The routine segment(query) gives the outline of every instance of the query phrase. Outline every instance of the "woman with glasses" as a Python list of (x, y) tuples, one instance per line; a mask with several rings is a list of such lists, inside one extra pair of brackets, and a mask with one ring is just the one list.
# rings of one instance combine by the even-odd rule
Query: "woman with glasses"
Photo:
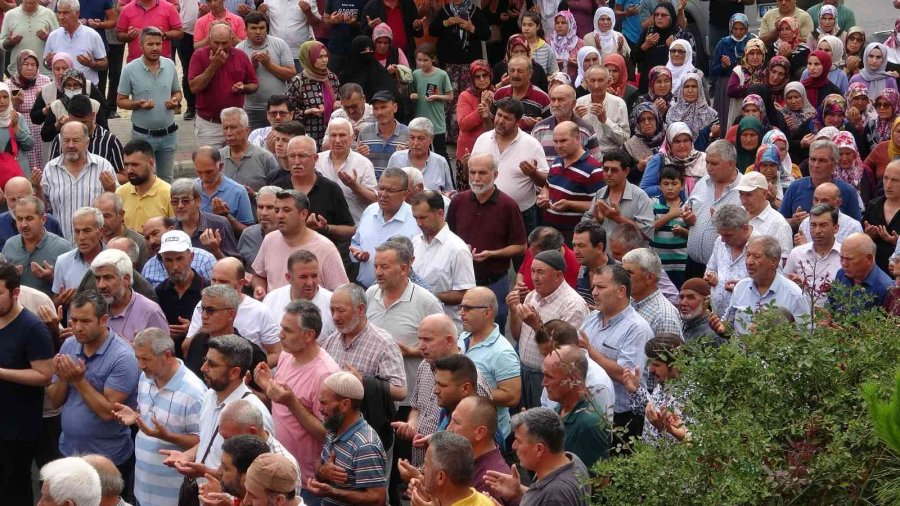
[(476, 60), (470, 64), (469, 70), (472, 77), (472, 84), (460, 94), (456, 109), (456, 113), (459, 124), (459, 135), (457, 140), (456, 183), (458, 192), (468, 190), (468, 174), (465, 164), (461, 161), (466, 155), (470, 154), (476, 139), (484, 132), (493, 128), (493, 120), (490, 110), (493, 99), (493, 90), (491, 70), (487, 62), (483, 60)]
[(662, 1), (654, 8), (651, 23), (643, 32), (638, 42), (632, 49), (631, 58), (637, 64), (640, 77), (638, 89), (643, 92), (647, 92), (649, 85), (649, 72), (653, 67), (666, 65), (669, 60), (669, 49), (673, 42), (680, 39), (692, 45), (694, 44), (693, 37), (688, 31), (679, 27), (677, 23), (677, 14), (675, 6), (667, 1)]
[(862, 27), (854, 26), (847, 31), (847, 37), (845, 43), (845, 61), (844, 70), (849, 79), (855, 75), (858, 74), (861, 69), (864, 56), (864, 51), (866, 47), (866, 34)]

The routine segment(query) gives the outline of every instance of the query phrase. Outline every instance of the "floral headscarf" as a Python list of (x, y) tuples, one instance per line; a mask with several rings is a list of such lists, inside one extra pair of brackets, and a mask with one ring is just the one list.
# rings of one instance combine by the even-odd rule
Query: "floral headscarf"
[(623, 57), (617, 53), (607, 54), (602, 63), (604, 66), (611, 65), (617, 67), (619, 74), (619, 78), (618, 82), (609, 84), (607, 91), (623, 99), (627, 86), (627, 81), (628, 75), (625, 61)]
[(696, 73), (690, 73), (685, 76), (684, 83), (691, 81), (695, 81), (698, 86), (698, 96), (696, 101), (689, 103), (685, 100), (683, 92), (683, 86), (679, 88), (676, 94), (677, 99), (675, 104), (667, 115), (667, 122), (674, 124), (674, 122), (682, 122), (688, 125), (692, 133), (692, 138), (696, 138), (701, 130), (719, 120), (717, 111), (710, 106), (707, 100), (703, 87), (702, 79), (700, 75)]
[(791, 77), (791, 70), (790, 61), (785, 57), (781, 55), (776, 55), (771, 58), (765, 71), (764, 71), (767, 76), (769, 75), (769, 70), (775, 67), (779, 67), (783, 69), (785, 76), (781, 82), (776, 85), (772, 85), (769, 81), (768, 77), (766, 77), (765, 84), (769, 89), (773, 97), (773, 99), (779, 102), (783, 101), (784, 93), (785, 88), (790, 81)]
[[(765, 62), (766, 48), (764, 43), (761, 39), (755, 38), (747, 42), (744, 54), (740, 62), (740, 65), (746, 77), (744, 84), (748, 85), (752, 84), (765, 83), (765, 72), (766, 66)], [(750, 65), (747, 56), (753, 50), (757, 50), (761, 52), (763, 56), (761, 65), (755, 68)]]
[(768, 120), (766, 107), (763, 98), (756, 94), (749, 94), (743, 99), (741, 109), (748, 105), (755, 105), (759, 109), (761, 118), (756, 118), (760, 120), (763, 129), (768, 129), (770, 126)]
[(754, 165), (754, 169), (759, 172), (761, 172), (761, 163), (772, 163), (779, 167), (780, 172), (782, 162), (779, 148), (776, 145), (763, 142), (757, 151)]
[(333, 110), (334, 97), (336, 96), (335, 90), (333, 89), (329, 79), (330, 73), (327, 69), (323, 72), (318, 69), (314, 65), (324, 51), (328, 53), (326, 46), (322, 43), (314, 40), (310, 40), (302, 44), (299, 50), (299, 59), (302, 69), (302, 74), (312, 80), (321, 83), (323, 98), (324, 118), (329, 118)]
[[(826, 4), (822, 6), (819, 12), (819, 16), (818, 30), (820, 34), (835, 35), (841, 32), (838, 20), (837, 10), (835, 6)], [(822, 17), (827, 14), (831, 14), (833, 18), (834, 16), (835, 22), (834, 26), (831, 32), (825, 32), (822, 27), (821, 22)]]
[(780, 46), (784, 44), (789, 44), (792, 51), (802, 44), (800, 37), (800, 28), (798, 23), (794, 18), (787, 16), (789, 17), (783, 17), (779, 19), (776, 25), (776, 30), (780, 31), (780, 29), (784, 24), (788, 24), (793, 34), (792, 40), (790, 42), (786, 42), (778, 38), (775, 43), (775, 52), (779, 53)]
[[(887, 78), (894, 76), (886, 71), (888, 60), (887, 56), (888, 52), (888, 48), (885, 44), (874, 42), (867, 45), (864, 51), (861, 64), (860, 74), (867, 84), (869, 97), (873, 99), (879, 95), (882, 90), (886, 88)], [(884, 58), (879, 69), (873, 71), (869, 69), (867, 63), (869, 54), (875, 49), (879, 49)]]
[(895, 21), (894, 28), (889, 38), (885, 42), (885, 44), (889, 49), (886, 59), (891, 63), (900, 64), (900, 16)]
[(900, 158), (900, 148), (898, 148), (898, 144), (900, 144), (900, 138), (894, 138), (897, 137), (894, 133), (894, 131), (900, 122), (900, 116), (894, 119), (892, 124), (890, 141), (888, 145), (888, 155), (890, 160), (892, 161)]
[[(789, 151), (786, 150), (784, 157), (781, 161), (781, 183), (783, 187), (786, 187), (790, 182), (794, 180), (793, 169), (793, 165)], [(783, 141), (786, 147), (790, 146), (787, 136), (781, 130), (773, 129), (767, 132), (763, 138), (763, 143), (774, 145), (779, 149), (779, 156), (781, 156), (780, 149), (775, 142)]]
[[(659, 149), (663, 143), (665, 134), (664, 127), (660, 112), (653, 102), (641, 102), (635, 106), (631, 120), (631, 126), (636, 136), (642, 140), (655, 154)], [(648, 136), (644, 135), (640, 130), (638, 122), (640, 117), (644, 112), (650, 112), (656, 119), (656, 130), (652, 135)]]
[(822, 128), (817, 131), (814, 140), (827, 140), (832, 141), (836, 135), (841, 132), (835, 127), (831, 126), (827, 126)]
[(648, 72), (648, 95), (653, 101), (657, 98), (661, 98), (666, 101), (670, 101), (673, 95), (672, 90), (665, 96), (655, 96), (654, 85), (660, 76), (664, 74), (668, 76), (673, 83), (672, 89), (674, 90), (674, 81), (672, 78), (672, 72), (665, 66), (655, 66)]
[(843, 67), (844, 61), (844, 45), (840, 38), (830, 35), (824, 35), (819, 38), (819, 42), (825, 41), (831, 49), (831, 54), (832, 64), (828, 71), (834, 70)]
[(517, 46), (521, 46), (525, 48), (530, 57), (531, 51), (530, 46), (526, 39), (524, 35), (520, 34), (515, 34), (510, 37), (507, 43), (506, 50), (506, 54), (505, 61), (509, 61), (512, 57), (512, 49)]
[(578, 71), (574, 86), (577, 87), (581, 85), (586, 79), (586, 71), (584, 68), (584, 62), (588, 55), (593, 53), (597, 55), (598, 60), (602, 62), (602, 56), (597, 48), (590, 46), (584, 46), (578, 50), (577, 57)]
[[(480, 99), (482, 90), (476, 90), (474, 83), (474, 77), (477, 71), (487, 72), (489, 83), (493, 80), (491, 66), (484, 60), (480, 59), (472, 62), (469, 69), (472, 79), (472, 83), (468, 90), (475, 97)], [(489, 84), (487, 90), (492, 90), (493, 86)]]
[(852, 133), (846, 131), (842, 131), (837, 133), (831, 141), (840, 149), (851, 149), (855, 154), (855, 159), (852, 166), (846, 169), (840, 166), (840, 164), (836, 164), (833, 173), (833, 178), (841, 180), (854, 187), (858, 187), (859, 183), (865, 172), (865, 167), (860, 157), (856, 143)]
[(674, 64), (670, 55), (666, 67), (670, 71), (673, 83), (672, 86), (673, 91), (679, 90), (685, 79), (688, 74), (696, 70), (692, 62), (693, 54), (693, 50), (690, 43), (683, 39), (677, 39), (669, 46), (670, 50), (678, 46), (685, 50), (685, 59), (682, 65), (678, 65)]
[(885, 120), (880, 119), (880, 117), (876, 119), (876, 126), (875, 130), (876, 136), (879, 142), (883, 142), (889, 140), (891, 136), (893, 118), (897, 118), (900, 111), (900, 92), (893, 88), (884, 88), (873, 103), (879, 98), (886, 100), (892, 105), (892, 110), (891, 119)]
[(825, 127), (825, 118), (826, 116), (838, 113), (845, 116), (847, 108), (847, 103), (843, 96), (836, 94), (829, 94), (822, 102), (817, 112), (815, 124), (816, 130), (818, 130)]
[(815, 117), (816, 111), (808, 99), (805, 87), (800, 82), (794, 81), (786, 85), (784, 92), (787, 105), (787, 95), (791, 92), (795, 92), (799, 94), (803, 100), (803, 105), (800, 111), (792, 111), (785, 105), (782, 113), (791, 129), (795, 129), (800, 125)]
[(865, 122), (877, 119), (877, 114), (868, 96), (866, 84), (861, 82), (854, 82), (849, 85), (847, 93), (845, 96), (848, 107), (852, 107), (852, 100), (861, 96), (866, 98), (867, 104), (866, 109), (860, 112), (862, 117), (862, 121)]
[(561, 16), (565, 19), (568, 25), (568, 31), (566, 35), (560, 36), (554, 31), (551, 37), (551, 43), (557, 57), (567, 62), (570, 57), (571, 53), (575, 48), (579, 42), (579, 38), (576, 31), (576, 22), (573, 14), (568, 9), (557, 13), (553, 20)]
[(691, 138), (692, 144), (696, 137), (693, 133), (688, 125), (682, 122), (674, 122), (667, 127), (665, 136), (666, 140), (660, 151), (663, 155), (662, 166), (673, 166), (685, 175), (686, 192), (690, 194), (697, 179), (707, 175), (704, 161), (705, 159), (700, 151), (694, 149), (692, 145), (689, 155), (685, 158), (676, 157), (670, 147), (678, 136), (686, 134)]
[(64, 85), (66, 81), (73, 79), (79, 82), (82, 90), (81, 94), (88, 94), (87, 89), (86, 78), (82, 72), (73, 68), (65, 72), (60, 82), (62, 86), (57, 90), (63, 93), (63, 95), (60, 99), (64, 107), (68, 110), (70, 100), (71, 99), (64, 94)]

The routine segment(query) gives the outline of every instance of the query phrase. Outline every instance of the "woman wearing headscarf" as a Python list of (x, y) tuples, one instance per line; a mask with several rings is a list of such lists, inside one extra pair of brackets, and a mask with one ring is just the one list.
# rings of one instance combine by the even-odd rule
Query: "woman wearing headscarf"
[(714, 140), (719, 137), (720, 129), (717, 112), (708, 104), (703, 87), (702, 77), (696, 73), (690, 73), (685, 78), (681, 88), (676, 93), (676, 101), (666, 118), (666, 124), (670, 125), (677, 122), (682, 122), (690, 128), (695, 148), (702, 151)]
[(387, 91), (393, 94), (401, 103), (395, 80), (383, 66), (376, 60), (374, 52), (374, 44), (371, 38), (361, 34), (353, 39), (347, 58), (342, 71), (339, 76), (338, 82), (342, 84), (351, 83), (359, 84), (363, 89), (368, 100), (378, 91)]
[(873, 172), (863, 162), (858, 150), (855, 138), (850, 132), (842, 131), (835, 135), (832, 141), (839, 149), (839, 161), (834, 170), (834, 179), (841, 180), (859, 190), (859, 194), (865, 207), (876, 194), (877, 186)]
[(456, 147), (457, 157), (457, 171), (455, 179), (458, 191), (468, 190), (468, 174), (460, 160), (465, 154), (470, 154), (475, 141), (480, 134), (492, 128), (492, 117), (490, 110), (493, 99), (493, 86), (491, 82), (491, 71), (487, 62), (483, 60), (476, 60), (470, 64), (470, 73), (474, 79), (472, 85), (461, 93), (456, 108), (456, 113), (459, 123), (459, 134)]
[(799, 160), (807, 160), (809, 147), (816, 139), (817, 133), (827, 127), (832, 127), (840, 131), (848, 131), (853, 135), (860, 150), (861, 157), (865, 158), (870, 151), (863, 132), (858, 132), (849, 125), (846, 118), (847, 102), (842, 95), (834, 93), (824, 98), (814, 118), (806, 123), (791, 136), (792, 156), (796, 153)]
[(539, 27), (544, 32), (538, 36), (543, 37), (549, 37), (553, 32), (555, 21), (555, 15), (560, 11), (569, 10), (569, 6), (567, 0), (525, 0), (524, 5), (523, 17), (528, 14), (534, 14)]
[(882, 180), (886, 166), (891, 162), (900, 158), (900, 117), (894, 119), (891, 127), (890, 138), (878, 144), (865, 159), (865, 165), (871, 169), (878, 182)]
[(593, 30), (584, 36), (584, 45), (598, 48), (605, 61), (607, 55), (616, 54), (626, 58), (630, 55), (630, 47), (624, 35), (614, 30), (616, 22), (615, 12), (609, 7), (604, 6), (597, 9), (593, 18)]
[(785, 104), (781, 111), (788, 127), (786, 134), (791, 135), (808, 121), (815, 117), (816, 113), (816, 109), (811, 105), (806, 94), (806, 90), (800, 82), (794, 81), (787, 84), (784, 91), (785, 97)]
[(766, 68), (766, 72), (765, 84), (769, 91), (776, 106), (781, 109), (784, 105), (784, 98), (785, 88), (791, 79), (790, 63), (788, 59), (780, 55), (775, 55), (770, 60)]
[[(53, 57), (51, 63), (51, 70), (53, 74), (53, 79), (42, 87), (35, 100), (30, 113), (31, 122), (39, 126), (44, 124), (50, 111), (50, 104), (56, 100), (61, 99), (65, 96), (63, 89), (63, 76), (70, 70), (75, 68), (74, 60), (69, 54), (62, 52), (56, 52)], [(100, 104), (100, 109), (95, 119), (96, 123), (108, 129), (108, 120), (103, 95), (88, 79), (85, 83), (87, 88), (82, 92)]]
[(762, 112), (766, 119), (760, 119), (767, 128), (772, 127), (780, 130), (784, 132), (788, 132), (788, 127), (780, 110), (776, 105), (769, 87), (764, 84), (755, 84), (749, 87), (748, 93), (759, 96), (762, 100), (763, 104), (763, 108)]
[(649, 87), (648, 92), (640, 96), (638, 100), (641, 102), (651, 102), (655, 104), (661, 116), (664, 120), (668, 111), (673, 103), (674, 99), (674, 95), (672, 89), (672, 75), (668, 68), (660, 65), (653, 68), (649, 71), (648, 81)]
[(18, 120), (26, 125), (35, 145), (31, 150), (26, 152), (28, 159), (27, 164), (24, 168), (26, 174), (30, 174), (30, 167), (44, 167), (44, 162), (42, 154), (43, 143), (40, 137), (40, 131), (41, 125), (32, 123), (30, 113), (42, 87), (50, 83), (51, 79), (39, 72), (40, 64), (38, 56), (33, 52), (27, 49), (22, 49), (18, 54), (15, 64), (16, 71), (8, 81), (9, 87), (12, 94), (12, 101), (14, 110), (19, 113)]
[[(831, 57), (831, 66), (828, 72), (828, 78), (844, 95), (849, 85), (849, 80), (843, 70), (844, 46), (839, 38), (829, 35), (825, 35), (820, 38), (816, 49), (828, 53)], [(808, 78), (808, 71), (804, 70), (800, 80)]]
[(846, 40), (846, 31), (840, 27), (835, 6), (831, 5), (823, 5), (818, 14), (818, 22), (817, 26), (810, 34), (807, 40), (808, 47), (817, 47), (818, 42), (823, 36), (828, 35), (838, 37), (842, 43)]
[(505, 58), (494, 65), (492, 69), (492, 84), (496, 87), (501, 87), (509, 84), (508, 69), (508, 61), (515, 56), (526, 56), (532, 59), (532, 72), (531, 83), (536, 87), (542, 90), (548, 90), (548, 77), (543, 67), (535, 62), (531, 55), (531, 51), (527, 40), (523, 34), (516, 34), (509, 38), (506, 45), (506, 53)]
[(876, 114), (874, 133), (872, 140), (875, 144), (889, 140), (891, 136), (891, 131), (894, 119), (900, 116), (900, 92), (892, 88), (885, 88), (874, 101), (874, 106)]
[(597, 48), (586, 46), (579, 49), (577, 56), (577, 74), (575, 78), (571, 80), (576, 91), (576, 97), (580, 97), (590, 93), (586, 77), (587, 71), (591, 68), (600, 64), (601, 60), (601, 56)]
[(844, 71), (850, 79), (860, 71), (864, 61), (864, 52), (866, 48), (866, 35), (864, 29), (859, 26), (853, 26), (847, 32), (847, 36), (845, 42), (845, 60)]
[(768, 184), (767, 199), (772, 207), (776, 210), (780, 208), (784, 190), (782, 186), (780, 174), (782, 169), (781, 154), (776, 145), (763, 143), (757, 150), (754, 164), (746, 168), (745, 174), (755, 171), (764, 175)]
[(710, 73), (714, 85), (713, 104), (719, 116), (719, 122), (723, 125), (728, 125), (731, 100), (728, 94), (728, 84), (735, 66), (744, 59), (746, 45), (755, 35), (748, 33), (749, 21), (748, 17), (742, 13), (734, 13), (729, 20), (729, 35), (718, 41), (712, 58), (709, 65)]
[(740, 60), (740, 64), (734, 67), (728, 82), (727, 95), (730, 99), (729, 111), (727, 125), (732, 125), (734, 121), (740, 114), (740, 108), (744, 99), (747, 95), (750, 86), (756, 84), (764, 84), (766, 79), (765, 70), (765, 43), (760, 39), (752, 39), (746, 44), (743, 58)]
[(372, 37), (375, 49), (375, 58), (380, 64), (389, 70), (392, 75), (396, 75), (391, 66), (402, 65), (410, 67), (409, 61), (403, 51), (394, 44), (393, 32), (390, 26), (386, 23), (380, 23), (373, 28)]
[(665, 128), (659, 111), (653, 102), (641, 102), (635, 106), (631, 116), (631, 129), (634, 133), (624, 144), (625, 149), (635, 161), (637, 170), (629, 170), (628, 179), (632, 184), (639, 185), (647, 165), (651, 158), (659, 152), (665, 137)]
[(603, 60), (603, 64), (609, 73), (609, 84), (607, 92), (623, 98), (630, 115), (634, 107), (634, 105), (639, 95), (637, 88), (628, 82), (628, 75), (625, 60), (620, 54), (608, 54)]
[(736, 164), (737, 169), (741, 172), (745, 172), (747, 168), (755, 163), (757, 150), (762, 143), (763, 131), (763, 125), (757, 117), (753, 116), (747, 116), (741, 119), (737, 129), (737, 140), (735, 143), (737, 153)]
[(0, 149), (0, 188), (5, 187), (7, 181), (12, 177), (30, 174), (30, 169), (27, 153), (34, 148), (34, 140), (22, 116), (13, 109), (12, 96), (9, 86), (4, 82), (0, 82)]
[(575, 20), (571, 12), (567, 11), (561, 11), (555, 17), (555, 29), (550, 38), (551, 45), (557, 58), (557, 64), (561, 70), (567, 73), (571, 79), (575, 79), (579, 71), (577, 56), (584, 44), (577, 34)]
[(734, 123), (727, 129), (724, 139), (732, 143), (737, 143), (738, 138), (738, 127), (742, 119), (746, 117), (755, 117), (761, 123), (763, 130), (768, 130), (770, 126), (766, 108), (766, 104), (762, 97), (752, 92), (746, 96), (742, 102), (739, 116), (735, 118)]
[(818, 109), (824, 97), (833, 94), (843, 95), (839, 88), (829, 80), (829, 70), (832, 65), (831, 55), (824, 51), (816, 50), (811, 52), (807, 60), (806, 72), (808, 73), (808, 77), (800, 81), (806, 89), (808, 98), (811, 104)]
[(801, 171), (798, 165), (794, 164), (789, 152), (789, 142), (785, 133), (778, 130), (770, 130), (763, 136), (763, 143), (775, 145), (779, 151), (782, 166), (780, 171), (781, 183), (782, 188), (786, 189), (791, 182), (802, 177)]
[(642, 177), (640, 185), (650, 197), (657, 197), (661, 195), (659, 184), (659, 175), (663, 168), (669, 166), (676, 168), (684, 177), (684, 195), (690, 195), (697, 181), (707, 175), (705, 153), (694, 148), (694, 138), (690, 128), (685, 123), (677, 122), (666, 127), (665, 141), (658, 154), (651, 158)]
[(672, 42), (669, 49), (669, 58), (666, 66), (672, 74), (673, 86), (673, 92), (677, 92), (683, 83), (686, 76), (691, 73), (699, 73), (702, 77), (703, 73), (693, 65), (693, 50), (690, 43), (685, 40), (680, 39)]
[(807, 63), (807, 58), (810, 52), (810, 48), (805, 45), (805, 41), (800, 40), (800, 30), (799, 25), (795, 19), (791, 17), (782, 17), (777, 23), (778, 37), (772, 45), (768, 54), (785, 56), (790, 62), (792, 73), (792, 79), (799, 79), (801, 74)]
[(636, 63), (640, 74), (639, 90), (647, 92), (649, 85), (649, 71), (656, 66), (663, 66), (669, 61), (669, 46), (676, 40), (683, 39), (690, 44), (694, 43), (692, 35), (686, 30), (680, 28), (677, 24), (677, 14), (674, 5), (667, 1), (661, 1), (653, 9), (653, 16), (650, 25), (642, 33), (637, 45), (632, 47), (631, 60)]
[(875, 100), (880, 94), (883, 89), (890, 88), (897, 90), (898, 86), (896, 78), (886, 70), (888, 64), (888, 60), (886, 56), (888, 53), (888, 47), (884, 44), (873, 42), (866, 47), (861, 65), (860, 72), (849, 81), (852, 83), (861, 82), (866, 84), (867, 89), (870, 99)]
[(847, 102), (848, 106), (846, 113), (847, 124), (849, 129), (859, 133), (871, 150), (877, 143), (875, 130), (876, 124), (877, 114), (868, 96), (865, 84), (857, 82), (850, 85), (845, 98)]
[[(887, 62), (888, 60), (887, 71), (900, 72), (900, 16), (895, 21), (893, 31), (884, 43), (887, 48)], [(863, 61), (861, 65), (866, 64)]]
[[(306, 130), (306, 134), (315, 139), (319, 147), (324, 137), (327, 124), (333, 110), (333, 103), (338, 100), (337, 93), (339, 82), (335, 74), (328, 70), (329, 53), (325, 45), (317, 41), (307, 41), (300, 46), (299, 53), (299, 59), (302, 71), (291, 79), (287, 93), (289, 108), (294, 111), (294, 119), (301, 122)], [(374, 59), (374, 53), (372, 53), (374, 63), (386, 73), (386, 69)], [(372, 97), (367, 92), (366, 97)]]
[[(61, 80), (62, 86), (62, 96), (50, 103), (46, 119), (41, 128), (41, 139), (49, 145), (60, 132), (61, 128), (69, 114), (68, 110), (71, 99), (77, 95), (86, 95), (85, 90), (91, 85), (82, 72), (75, 69), (70, 69), (64, 73)], [(91, 97), (92, 110), (96, 115), (96, 120), (99, 124), (99, 115), (102, 110), (101, 102)]]

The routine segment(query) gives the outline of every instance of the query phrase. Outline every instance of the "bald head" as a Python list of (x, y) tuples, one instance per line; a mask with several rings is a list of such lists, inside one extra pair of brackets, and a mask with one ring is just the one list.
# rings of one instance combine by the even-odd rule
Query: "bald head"
[(859, 283), (866, 279), (871, 272), (875, 267), (876, 246), (873, 240), (865, 233), (855, 233), (848, 236), (841, 245), (840, 258), (842, 268), (846, 276), (856, 283)]
[(874, 256), (876, 252), (876, 244), (870, 236), (864, 233), (858, 232), (849, 235), (842, 244), (841, 252), (848, 251), (853, 251)]
[(104, 498), (118, 498), (121, 494), (124, 488), (124, 481), (120, 472), (114, 463), (108, 458), (104, 456), (96, 454), (90, 454), (82, 456), (82, 459), (92, 466), (97, 472), (100, 478), (101, 488), (101, 496)]
[(831, 182), (825, 182), (816, 187), (814, 191), (813, 204), (827, 204), (837, 209), (839, 209), (842, 203), (839, 187)]
[(24, 177), (18, 176), (9, 179), (4, 188), (4, 192), (7, 197), (8, 198), (11, 193), (20, 196), (28, 195), (33, 193), (33, 189), (29, 180)]
[(217, 272), (219, 276), (223, 276), (230, 280), (232, 283), (240, 281), (244, 276), (245, 272), (244, 267), (240, 260), (233, 257), (226, 257), (217, 261), (213, 269), (214, 275), (213, 284), (224, 284), (222, 283), (216, 283)]
[(554, 134), (562, 135), (567, 136), (574, 139), (580, 140), (580, 131), (578, 125), (572, 121), (561, 121), (554, 129)]
[(457, 331), (455, 324), (446, 314), (440, 313), (427, 316), (421, 321), (419, 327), (420, 331), (426, 330), (436, 335), (452, 339), (453, 343), (456, 341)]

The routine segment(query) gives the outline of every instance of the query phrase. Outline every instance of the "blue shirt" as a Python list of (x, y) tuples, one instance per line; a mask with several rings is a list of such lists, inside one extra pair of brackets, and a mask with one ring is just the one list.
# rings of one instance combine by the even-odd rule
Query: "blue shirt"
[(200, 211), (208, 213), (213, 213), (212, 206), (212, 198), (220, 198), (229, 207), (230, 213), (233, 216), (240, 222), (246, 225), (251, 225), (255, 223), (252, 212), (250, 200), (245, 187), (224, 174), (221, 174), (222, 179), (219, 185), (213, 194), (209, 195), (203, 187), (199, 178), (194, 179), (201, 196), (201, 206)]
[(801, 321), (801, 318), (810, 314), (810, 300), (799, 286), (781, 274), (776, 272), (775, 277), (766, 293), (761, 294), (753, 278), (744, 278), (735, 285), (729, 306), (726, 312), (726, 321), (733, 327), (735, 334), (742, 335), (749, 333), (753, 315), (765, 307), (770, 305), (782, 307), (794, 316), (798, 325), (810, 323)]
[(90, 269), (90, 264), (84, 260), (83, 256), (79, 250), (75, 248), (62, 255), (57, 257), (54, 267), (54, 276), (52, 288), (53, 293), (59, 294), (66, 289), (79, 287), (85, 275)]
[[(9, 210), (0, 215), (0, 245), (4, 244), (10, 238), (19, 234), (15, 223), (15, 219)], [(61, 237), (62, 233), (58, 220), (53, 215), (45, 213), (46, 221), (44, 226), (45, 230)]]
[[(493, 390), (499, 387), (497, 383), (521, 376), (521, 367), (519, 358), (509, 341), (501, 335), (499, 326), (495, 323), (492, 331), (482, 342), (470, 347), (471, 333), (463, 332), (459, 338), (458, 345), (465, 355), (474, 362), (478, 370)], [(509, 408), (497, 406), (498, 430), (505, 439), (511, 433)]]
[[(361, 490), (373, 488), (385, 487), (387, 483), (386, 468), (386, 455), (380, 439), (375, 431), (360, 415), (359, 419), (343, 433), (338, 435), (331, 431), (327, 432), (319, 462), (325, 463), (334, 453), (336, 465), (347, 472), (348, 478), (345, 483), (330, 483), (331, 486), (344, 490)], [(321, 505), (343, 505), (344, 503), (327, 498), (322, 498)]]
[[(191, 264), (191, 268), (198, 273), (209, 283), (211, 279), (211, 271), (216, 261), (215, 257), (210, 253), (200, 248), (193, 247), (193, 258)], [(141, 272), (142, 275), (154, 288), (168, 278), (168, 274), (161, 261), (159, 255), (155, 255), (146, 262)]]
[[(445, 192), (453, 190), (454, 188), (449, 165), (445, 158), (431, 151), (422, 170), (425, 189)], [(395, 168), (412, 167), (409, 157), (409, 149), (395, 152), (390, 158), (387, 165), (388, 168), (397, 167)]]
[[(388, 138), (382, 138), (377, 124), (373, 122), (366, 124), (360, 127), (357, 137), (357, 146), (366, 145), (369, 149), (369, 153), (367, 157), (373, 164), (375, 171), (376, 179), (380, 179), (382, 173), (389, 165), (389, 161), (398, 150), (407, 146), (409, 141), (408, 136), (408, 127), (405, 125), (395, 120), (396, 125), (393, 134)], [(399, 167), (405, 167), (405, 165)]]
[[(871, 309), (877, 307), (885, 307), (890, 291), (895, 285), (894, 280), (876, 265), (874, 265), (868, 276), (857, 286), (845, 273), (843, 269), (838, 270), (834, 280), (835, 284), (839, 283), (845, 286), (850, 287), (860, 286), (863, 292), (860, 296), (866, 297), (862, 305), (860, 305), (858, 298), (854, 297), (861, 291), (853, 289), (854, 298), (850, 302), (852, 311), (857, 312), (861, 309)], [(835, 306), (835, 301), (830, 294), (828, 302), (829, 306)]]
[[(131, 457), (134, 449), (130, 428), (121, 424), (117, 420), (104, 421), (99, 418), (80, 395), (74, 386), (69, 385), (66, 399), (62, 407), (61, 423), (62, 431), (59, 442), (59, 450), (65, 456), (95, 453), (107, 456), (117, 465), (121, 465)], [(140, 372), (134, 351), (130, 344), (109, 329), (106, 339), (96, 352), (89, 357), (84, 354), (83, 347), (74, 336), (68, 338), (61, 346), (60, 353), (71, 355), (74, 362), (82, 360), (86, 366), (85, 378), (95, 390), (102, 393), (106, 387), (127, 394), (126, 405), (136, 408), (136, 394)], [(60, 381), (54, 376), (54, 382)]]
[[(812, 207), (814, 188), (810, 177), (804, 177), (791, 183), (784, 194), (780, 211), (785, 218), (790, 218), (798, 208), (808, 213)], [(859, 203), (858, 190), (841, 180), (835, 178), (832, 182), (839, 188), (842, 201), (841, 211), (857, 221), (861, 220), (862, 216)]]
[(374, 272), (374, 264), (375, 248), (383, 243), (392, 236), (402, 235), (411, 239), (421, 233), (412, 213), (411, 206), (404, 202), (391, 219), (385, 222), (382, 211), (377, 202), (368, 206), (364, 211), (360, 219), (359, 224), (351, 242), (352, 246), (369, 253), (369, 260), (360, 263), (357, 281), (367, 288), (372, 285), (375, 279)]

